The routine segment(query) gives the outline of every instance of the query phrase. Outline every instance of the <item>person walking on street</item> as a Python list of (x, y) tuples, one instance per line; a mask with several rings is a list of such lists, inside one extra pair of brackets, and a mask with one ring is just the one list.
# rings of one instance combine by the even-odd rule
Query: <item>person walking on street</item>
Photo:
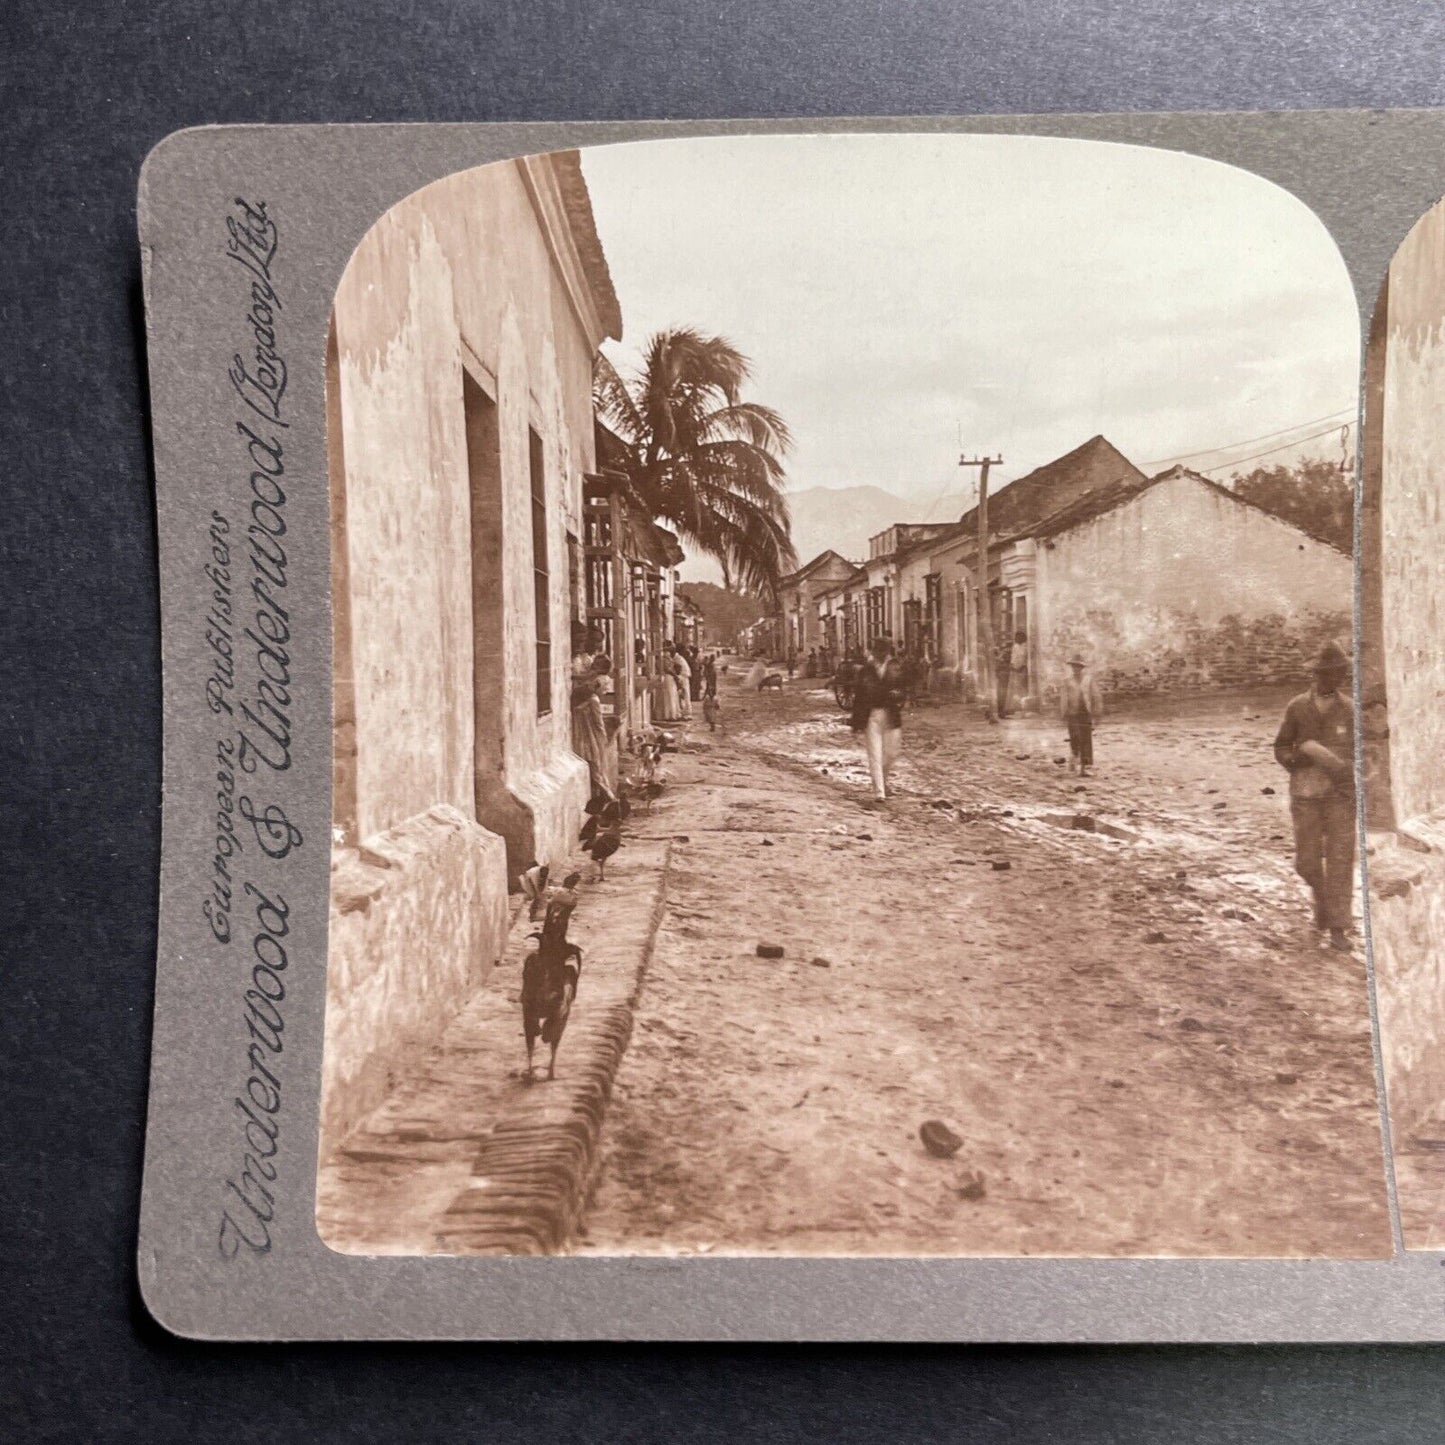
[(1290, 773), (1289, 795), (1295, 847), (1295, 870), (1310, 887), (1314, 902), (1314, 926), (1319, 932), (1329, 931), (1330, 946), (1341, 951), (1351, 950), (1356, 827), (1354, 772), (1354, 711), (1345, 690), (1349, 675), (1349, 659), (1334, 642), (1326, 643), (1312, 663), (1312, 687), (1289, 702), (1274, 744), (1275, 759)]
[(892, 657), (891, 643), (884, 637), (876, 637), (868, 645), (869, 658), (859, 669), (855, 682), (850, 726), (855, 735), (861, 733), (864, 739), (875, 805), (886, 801), (891, 771), (901, 750), (901, 721), (902, 685), (898, 665)]
[(1068, 662), (1072, 673), (1063, 683), (1060, 698), (1060, 713), (1067, 726), (1070, 750), (1069, 771), (1086, 777), (1094, 765), (1093, 750), (1093, 727), (1102, 717), (1102, 700), (1096, 683), (1086, 672), (1086, 660), (1076, 653)]

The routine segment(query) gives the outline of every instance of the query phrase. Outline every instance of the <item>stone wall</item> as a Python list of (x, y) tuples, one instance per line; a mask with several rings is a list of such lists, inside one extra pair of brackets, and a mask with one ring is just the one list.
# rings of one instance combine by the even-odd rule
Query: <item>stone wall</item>
[[(1445, 854), (1440, 851), (1445, 835), (1436, 833), (1428, 852), (1392, 836), (1374, 841), (1370, 858), (1370, 918), (1376, 977), (1376, 992), (1394, 1148), (1408, 1151), (1419, 1138), (1445, 1138), (1445, 1039), (1442, 1035), (1442, 1003), (1445, 999)], [(1445, 1222), (1445, 1201), (1438, 1201), (1441, 1222)]]
[[(1367, 428), (1364, 447), (1363, 543), (1362, 660), (1372, 727), (1369, 783), (1389, 797), (1367, 809), (1372, 824), (1397, 830), (1375, 834), (1369, 861), (1370, 914), (1377, 1001), (1394, 1151), (1407, 1157), (1445, 1137), (1445, 707), (1445, 420), (1445, 209), (1442, 203), (1421, 219), (1396, 254), (1375, 322), (1367, 368)], [(1396, 1173), (1407, 1244), (1423, 1248), (1445, 1228), (1445, 1202), (1425, 1174), (1402, 1166)]]
[(1054, 695), (1075, 650), (1089, 658), (1101, 687), (1117, 695), (1189, 692), (1307, 680), (1307, 658), (1328, 638), (1349, 646), (1353, 587), (1351, 558), (1262, 511), (1242, 505), (1186, 474), (1168, 478), (1116, 509), (1041, 544), (1036, 551), (1035, 631), (1045, 698)]
[(1445, 810), (1445, 650), (1445, 206), (1436, 207), (1416, 226), (1399, 251), (1390, 269), (1384, 388), (1382, 519), (1386, 686), (1391, 738), (1390, 761), (1391, 792), (1401, 819)]

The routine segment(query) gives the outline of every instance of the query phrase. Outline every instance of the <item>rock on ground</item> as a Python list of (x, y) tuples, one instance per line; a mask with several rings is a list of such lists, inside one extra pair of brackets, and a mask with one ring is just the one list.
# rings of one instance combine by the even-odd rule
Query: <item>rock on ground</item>
[[(1278, 780), (1269, 750), (1275, 697), (1108, 719), (1095, 738), (1100, 772), (1081, 785), (1059, 766), (1060, 725), (1023, 718), (990, 729), (957, 705), (910, 712), (897, 800), (867, 813), (861, 752), (829, 698), (801, 679), (779, 697), (724, 686), (725, 729), (674, 761), (670, 791), (638, 828), (675, 841), (666, 905), (602, 1140), (602, 1167), (577, 1249), (594, 1253), (1383, 1256), (1391, 1249), (1362, 958), (1319, 951), (1289, 863), (1287, 800), (1263, 792)], [(965, 1140), (957, 1156), (940, 1161), (920, 1146), (918, 1122), (946, 1118)], [(757, 940), (783, 945), (783, 958), (761, 966)], [(1085, 808), (1096, 829), (1073, 826)]]

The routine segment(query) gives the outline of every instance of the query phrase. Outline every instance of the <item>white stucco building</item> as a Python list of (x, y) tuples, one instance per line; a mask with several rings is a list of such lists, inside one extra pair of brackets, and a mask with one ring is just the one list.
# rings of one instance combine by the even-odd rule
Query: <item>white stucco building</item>
[(506, 941), (508, 885), (532, 862), (562, 862), (574, 845), (589, 789), (587, 767), (571, 752), (570, 639), (583, 617), (583, 479), (596, 465), (590, 378), (601, 340), (621, 335), (620, 317), (576, 153), (557, 153), (454, 174), (404, 199), (377, 221), (354, 252), (336, 292), (328, 367), (328, 449), (333, 523), (334, 711), (334, 838), (323, 1113), (323, 1148), (378, 1100), (397, 1061), (426, 1048), (463, 997), (486, 980)]

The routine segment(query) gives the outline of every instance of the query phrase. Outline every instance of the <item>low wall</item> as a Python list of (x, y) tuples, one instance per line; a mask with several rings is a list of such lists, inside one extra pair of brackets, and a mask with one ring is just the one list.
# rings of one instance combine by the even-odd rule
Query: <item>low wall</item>
[(514, 782), (512, 794), (531, 817), (531, 849), (535, 861), (559, 868), (575, 853), (590, 791), (590, 773), (584, 761), (569, 751), (555, 757), (548, 765), (525, 773)]
[(323, 1158), (387, 1093), (403, 1067), (413, 1067), (432, 1046), (463, 1001), (487, 982), (505, 947), (508, 925), (505, 842), (450, 806), (439, 805), (369, 840), (362, 848), (338, 850), (333, 859), (320, 1150)]
[(1348, 646), (1353, 624), (1349, 612), (1305, 612), (1292, 617), (1269, 615), (1247, 618), (1228, 616), (1207, 627), (1193, 614), (1163, 609), (1135, 609), (1126, 614), (1093, 608), (1055, 627), (1043, 640), (1045, 697), (1056, 697), (1067, 659), (1076, 651), (1095, 661), (1094, 676), (1107, 695), (1142, 695), (1202, 692), (1245, 686), (1299, 683), (1302, 690), (1308, 683), (1308, 660), (1328, 640)]

